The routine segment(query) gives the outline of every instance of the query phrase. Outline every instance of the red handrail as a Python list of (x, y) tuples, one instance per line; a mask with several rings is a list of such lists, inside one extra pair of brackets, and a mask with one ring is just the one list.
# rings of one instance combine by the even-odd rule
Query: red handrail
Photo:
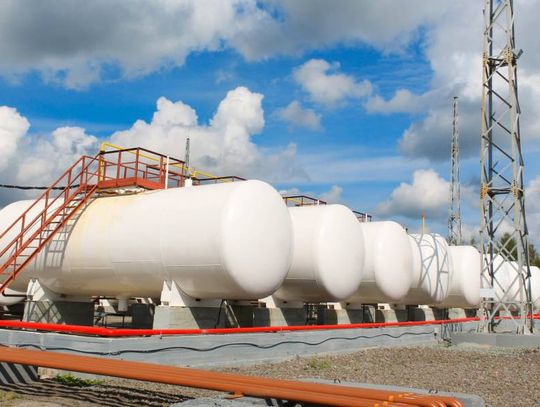
[[(8, 268), (12, 268), (10, 274), (0, 285), (0, 293), (6, 288), (24, 268), (42, 249), (52, 238), (69, 220), (73, 215), (90, 197), (96, 190), (100, 174), (99, 169), (91, 172), (91, 166), (102, 158), (98, 155), (94, 157), (83, 156), (72, 165), (12, 223), (0, 236), (0, 239), (4, 237), (11, 231), (17, 234), (0, 252), (0, 257), (12, 250), (13, 252), (0, 268), (0, 274), (4, 273)], [(39, 203), (43, 203), (43, 207), (29, 222), (27, 218), (32, 211)], [(65, 184), (61, 192), (51, 199), (51, 194), (61, 183)], [(75, 197), (82, 195), (82, 197), (74, 207), (69, 205), (75, 201)], [(47, 213), (55, 206), (58, 201), (62, 203), (54, 210), (52, 214)], [(30, 247), (30, 243), (37, 241), (37, 246)], [(22, 263), (17, 264), (19, 257), (23, 257)], [(31, 252), (22, 254), (25, 250), (30, 248)], [(95, 178), (94, 183), (89, 183), (91, 178)], [(30, 232), (33, 227), (37, 227), (36, 231)], [(48, 228), (53, 224), (57, 225), (51, 229)], [(70, 194), (70, 191), (75, 188), (74, 192)]]
[(287, 326), (261, 327), (221, 328), (207, 329), (115, 329), (100, 327), (56, 324), (33, 322), (29, 322), (6, 320), (0, 320), (0, 328), (10, 328), (57, 332), (73, 334), (107, 337), (159, 336), (168, 335), (214, 335), (248, 333), (272, 333), (288, 331), (310, 331), (331, 330), (364, 329), (411, 326), (440, 325), (478, 321), (477, 317), (465, 318), (446, 320), (418, 321), (392, 322), (359, 323), (353, 324), (325, 325)]
[[(13, 223), (0, 234), (0, 240), (11, 234), (15, 235), (0, 251), (0, 257), (7, 255), (8, 259), (0, 267), (0, 275), (10, 269), (10, 274), (0, 285), (1, 294), (19, 273), (42, 249), (52, 238), (90, 198), (98, 188), (114, 188), (134, 185), (149, 189), (163, 189), (166, 185), (166, 179), (175, 181), (178, 187), (183, 183), (184, 175), (174, 171), (167, 173), (165, 168), (170, 164), (183, 167), (182, 161), (140, 148), (134, 148), (109, 152), (102, 151), (94, 157), (82, 156), (72, 165), (16, 219)], [(126, 156), (135, 156), (134, 160), (125, 160)], [(53, 197), (53, 191), (58, 189), (62, 190)], [(29, 215), (34, 211), (38, 213), (34, 215)], [(37, 205), (44, 205), (41, 210)]]

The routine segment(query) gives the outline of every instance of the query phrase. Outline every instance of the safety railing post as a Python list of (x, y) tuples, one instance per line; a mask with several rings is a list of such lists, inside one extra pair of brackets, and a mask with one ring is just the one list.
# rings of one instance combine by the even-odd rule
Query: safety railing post
[(118, 160), (117, 167), (116, 178), (117, 180), (120, 179), (120, 171), (122, 159), (122, 154), (121, 150), (118, 154)]
[(139, 166), (139, 158), (140, 150), (138, 149), (136, 149), (136, 153), (135, 170), (135, 178), (138, 178)]
[(165, 183), (164, 188), (167, 189), (168, 189), (169, 175), (169, 168), (170, 162), (170, 158), (167, 154), (166, 159), (165, 176)]

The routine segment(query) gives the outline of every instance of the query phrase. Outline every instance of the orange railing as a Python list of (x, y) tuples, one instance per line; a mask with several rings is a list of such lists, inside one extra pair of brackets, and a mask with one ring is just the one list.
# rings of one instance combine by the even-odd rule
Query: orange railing
[(0, 241), (7, 240), (0, 251), (0, 258), (7, 255), (8, 259), (0, 267), (0, 275), (7, 273), (8, 275), (0, 285), (0, 294), (13, 281), (18, 274), (39, 252), (43, 247), (68, 221), (76, 211), (84, 205), (96, 190), (98, 181), (99, 156), (93, 157), (83, 156), (78, 160), (21, 214), (5, 231), (0, 234)]
[(159, 189), (183, 186), (185, 179), (184, 162), (140, 147), (111, 151), (103, 151), (94, 157), (83, 156), (70, 167), (42, 194), (5, 230), (0, 235), (0, 257), (5, 259), (0, 268), (0, 294), (8, 286), (53, 237), (56, 233), (62, 229), (78, 210), (82, 208), (97, 190), (133, 186), (149, 189)]

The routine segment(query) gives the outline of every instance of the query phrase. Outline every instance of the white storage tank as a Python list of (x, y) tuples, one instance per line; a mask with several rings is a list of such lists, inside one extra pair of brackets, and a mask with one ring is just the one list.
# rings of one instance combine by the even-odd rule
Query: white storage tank
[(481, 271), (480, 254), (476, 248), (472, 246), (449, 246), (449, 251), (453, 266), (453, 274), (448, 297), (441, 303), (436, 306), (446, 308), (475, 308), (479, 306), (481, 298), (480, 297)]
[[(493, 261), (493, 269), (495, 276), (492, 286), (488, 275), (483, 276), (481, 282), (481, 288), (492, 288), (494, 291), (497, 299), (502, 299), (504, 295), (506, 301), (514, 301), (514, 293), (508, 293), (509, 285), (510, 287), (511, 276), (515, 275), (509, 262), (506, 262), (503, 257), (499, 255), (495, 255)], [(482, 271), (486, 266), (485, 262), (482, 266)], [(514, 286), (512, 290), (516, 290)], [(485, 254), (484, 258), (488, 257)]]
[[(278, 192), (268, 184), (260, 181), (244, 181), (212, 185), (144, 192), (140, 194), (97, 198), (86, 208), (75, 222), (72, 229), (58, 235), (9, 288), (25, 290), (30, 278), (38, 278), (43, 285), (56, 293), (83, 296), (113, 296), (118, 298), (141, 297), (159, 297), (164, 280), (173, 281), (189, 296), (202, 299), (256, 299), (269, 295), (281, 285), (290, 266), (292, 237), (290, 216)], [(22, 201), (9, 205), (0, 212), (0, 230), (5, 229), (32, 201)]]
[(400, 301), (408, 292), (412, 284), (413, 276), (412, 254), (408, 236), (404, 228), (396, 222), (390, 221), (372, 222), (360, 223), (361, 228), (364, 235), (365, 251), (365, 264), (363, 278), (359, 288), (346, 302), (353, 303), (372, 304), (381, 303), (395, 303)]
[(448, 249), (448, 245), (445, 239), (441, 236), (437, 234), (410, 234), (409, 239), (411, 247), (413, 259), (413, 282), (410, 290), (405, 297), (400, 303), (410, 305), (417, 305), (436, 304), (441, 302), (448, 296), (453, 272), (452, 264)]
[(531, 276), (530, 282), (531, 288), (531, 296), (533, 304), (537, 313), (540, 308), (540, 268), (534, 266), (530, 266)]
[(283, 284), (273, 296), (283, 301), (321, 302), (336, 301), (341, 301), (351, 296), (358, 288), (362, 278), (364, 262), (364, 241), (360, 224), (351, 210), (342, 205), (317, 205), (313, 206), (293, 207), (289, 208), (293, 228), (294, 244), (292, 263), (288, 274)]
[[(509, 261), (507, 266), (508, 272), (508, 279), (507, 284), (510, 285), (512, 281), (515, 277), (517, 275), (518, 263), (514, 261)], [(521, 297), (519, 293), (519, 283), (517, 280), (513, 285), (511, 289), (510, 297), (515, 301), (520, 301)], [(532, 287), (537, 283), (537, 279), (532, 277), (533, 273), (533, 266), (530, 266), (531, 276), (531, 297), (534, 304), (535, 298), (534, 298), (536, 290)], [(525, 297), (522, 298), (525, 300)], [(525, 288), (528, 289), (528, 287)]]
[(8, 306), (13, 305), (19, 303), (25, 299), (25, 292), (16, 291), (8, 288), (6, 288), (3, 293), (0, 294), (0, 306)]

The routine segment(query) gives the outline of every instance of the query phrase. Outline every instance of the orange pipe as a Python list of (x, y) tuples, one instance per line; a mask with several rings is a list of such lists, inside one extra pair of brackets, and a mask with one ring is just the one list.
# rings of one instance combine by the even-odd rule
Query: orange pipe
[(380, 390), (364, 389), (341, 386), (297, 382), (273, 379), (252, 377), (193, 369), (166, 366), (144, 363), (40, 351), (9, 348), (1, 348), (0, 361), (23, 364), (102, 375), (179, 385), (234, 393), (262, 398), (272, 398), (335, 406), (427, 406), (431, 407), (448, 406), (462, 407), (461, 403), (454, 398), (417, 395), (408, 393), (388, 392)]

